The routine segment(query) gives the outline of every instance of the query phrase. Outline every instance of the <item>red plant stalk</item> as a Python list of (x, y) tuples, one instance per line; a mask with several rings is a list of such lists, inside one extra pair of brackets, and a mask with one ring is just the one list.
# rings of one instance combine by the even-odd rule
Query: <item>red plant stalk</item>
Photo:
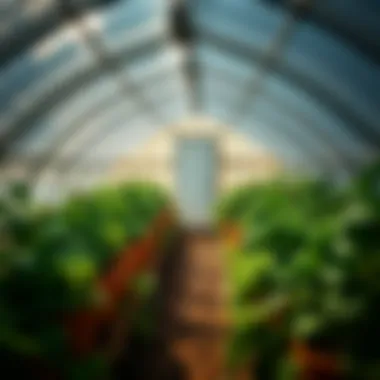
[(159, 238), (162, 234), (169, 226), (171, 222), (171, 215), (165, 211), (158, 216), (145, 237), (122, 251), (113, 267), (98, 281), (99, 290), (105, 295), (106, 301), (99, 309), (95, 309), (83, 310), (68, 318), (66, 325), (67, 331), (71, 346), (76, 354), (85, 354), (91, 352), (96, 345), (97, 333), (103, 325), (114, 318), (118, 311), (118, 307), (132, 283), (133, 279), (146, 268), (151, 262), (156, 249), (159, 243)]
[(295, 342), (291, 349), (292, 355), (301, 372), (301, 378), (306, 380), (318, 378), (323, 375), (327, 379), (340, 379), (342, 372), (342, 366), (337, 356), (333, 354), (314, 350), (301, 342)]

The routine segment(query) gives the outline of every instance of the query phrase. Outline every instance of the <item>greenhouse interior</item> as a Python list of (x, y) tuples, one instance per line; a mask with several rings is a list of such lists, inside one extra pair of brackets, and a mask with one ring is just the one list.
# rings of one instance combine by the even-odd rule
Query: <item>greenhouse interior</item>
[(2, 0), (0, 6), (0, 362), (3, 379), (62, 380), (380, 380), (380, 2), (376, 0)]

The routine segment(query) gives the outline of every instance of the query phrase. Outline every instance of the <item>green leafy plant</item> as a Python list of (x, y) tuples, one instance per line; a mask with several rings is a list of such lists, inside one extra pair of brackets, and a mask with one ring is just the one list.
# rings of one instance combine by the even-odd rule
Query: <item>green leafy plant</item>
[[(63, 323), (67, 314), (97, 305), (102, 296), (97, 285), (99, 279), (109, 268), (121, 252), (126, 250), (134, 241), (145, 236), (160, 213), (169, 207), (169, 200), (165, 192), (153, 185), (141, 183), (130, 183), (118, 187), (98, 189), (92, 192), (75, 195), (63, 204), (56, 207), (42, 207), (34, 203), (27, 186), (20, 184), (11, 187), (0, 197), (0, 231), (1, 235), (0, 256), (0, 359), (9, 355), (44, 359), (61, 370), (66, 369), (68, 378), (85, 378), (84, 373), (95, 367), (94, 362), (101, 363), (95, 358), (88, 358), (88, 367), (85, 361), (75, 360), (69, 349)], [(92, 374), (86, 378), (95, 378)]]
[(279, 369), (292, 341), (299, 341), (313, 349), (345, 358), (347, 372), (355, 373), (353, 368), (373, 368), (380, 355), (375, 341), (380, 338), (377, 333), (376, 318), (380, 297), (380, 280), (378, 275), (380, 268), (379, 251), (380, 215), (378, 206), (380, 195), (378, 184), (380, 176), (379, 165), (365, 171), (346, 188), (342, 189), (321, 181), (280, 181), (241, 188), (222, 200), (219, 210), (219, 221), (223, 223), (231, 221), (238, 224), (243, 234), (240, 252), (230, 252), (234, 262), (230, 267), (233, 292), (232, 305), (235, 324), (230, 347), (235, 364), (253, 357), (259, 373), (265, 366), (268, 371), (258, 378), (275, 378), (268, 368), (278, 365)]

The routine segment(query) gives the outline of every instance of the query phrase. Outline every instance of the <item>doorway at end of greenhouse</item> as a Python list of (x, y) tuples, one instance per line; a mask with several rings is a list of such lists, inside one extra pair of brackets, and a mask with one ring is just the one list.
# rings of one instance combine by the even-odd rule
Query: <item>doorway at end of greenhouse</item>
[(217, 195), (218, 150), (217, 144), (213, 139), (207, 138), (193, 138), (187, 137), (178, 139), (176, 153), (176, 189), (179, 213), (180, 217), (185, 228), (189, 229), (209, 227), (213, 220), (213, 208)]

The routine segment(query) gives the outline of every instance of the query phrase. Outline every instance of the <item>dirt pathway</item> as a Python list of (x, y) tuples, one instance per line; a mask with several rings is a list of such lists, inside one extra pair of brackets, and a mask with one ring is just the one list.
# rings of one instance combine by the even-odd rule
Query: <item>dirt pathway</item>
[(172, 310), (176, 327), (172, 341), (172, 353), (183, 365), (186, 370), (186, 378), (190, 380), (220, 380), (225, 379), (224, 358), (228, 324), (228, 292), (225, 274), (223, 255), (219, 242), (214, 237), (197, 234), (186, 237), (184, 244), (184, 252), (178, 278), (177, 298)]

